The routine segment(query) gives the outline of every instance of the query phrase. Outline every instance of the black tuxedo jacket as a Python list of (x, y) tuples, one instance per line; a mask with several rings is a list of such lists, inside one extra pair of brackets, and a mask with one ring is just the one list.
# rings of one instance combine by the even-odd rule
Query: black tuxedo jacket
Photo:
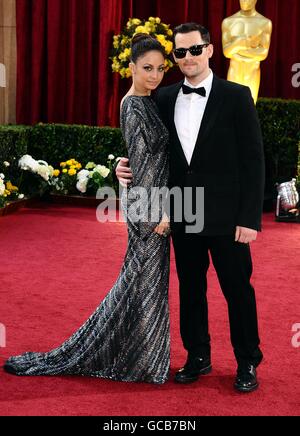
[[(205, 111), (190, 165), (186, 160), (176, 129), (174, 119), (175, 103), (183, 81), (158, 90), (155, 97), (162, 119), (170, 133), (170, 169), (169, 188), (177, 187), (204, 187), (204, 228), (200, 235), (225, 235), (234, 233), (237, 225), (261, 231), (261, 221), (264, 191), (264, 174), (265, 170), (262, 135), (257, 114), (249, 88), (219, 78), (214, 76), (212, 88)], [(173, 231), (179, 230), (184, 223), (173, 223), (171, 211), (171, 226)]]

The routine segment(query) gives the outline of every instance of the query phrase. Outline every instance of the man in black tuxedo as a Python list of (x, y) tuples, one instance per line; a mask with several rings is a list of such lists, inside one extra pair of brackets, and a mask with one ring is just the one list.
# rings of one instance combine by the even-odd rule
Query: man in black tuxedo
[[(204, 187), (204, 229), (199, 233), (187, 233), (185, 221), (175, 223), (171, 212), (171, 224), (177, 271), (180, 285), (180, 327), (183, 344), (188, 353), (187, 362), (176, 374), (175, 381), (179, 383), (188, 383), (198, 380), (200, 375), (209, 373), (212, 369), (208, 323), (207, 290), (207, 274), (210, 253), (224, 295), (228, 305), (231, 339), (238, 366), (235, 388), (242, 392), (250, 392), (258, 387), (256, 369), (262, 359), (258, 329), (255, 293), (251, 284), (252, 264), (249, 243), (255, 240), (261, 225), (264, 185), (264, 163), (262, 135), (250, 88), (219, 79), (209, 68), (209, 60), (214, 53), (209, 33), (204, 27), (194, 23), (179, 25), (174, 31), (175, 50), (174, 56), (186, 80), (159, 90), (155, 96), (162, 118), (170, 133), (170, 174), (169, 187), (192, 188), (194, 201), (188, 203), (194, 212), (197, 187)], [(116, 171), (120, 183), (128, 183), (132, 175), (125, 159), (121, 160)]]

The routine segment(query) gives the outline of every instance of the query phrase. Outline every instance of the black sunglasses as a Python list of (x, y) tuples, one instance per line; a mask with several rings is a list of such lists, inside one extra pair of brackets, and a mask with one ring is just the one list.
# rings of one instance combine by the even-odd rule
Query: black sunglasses
[(179, 48), (174, 50), (174, 54), (176, 58), (181, 59), (185, 57), (188, 50), (192, 56), (198, 56), (202, 54), (203, 50), (203, 48), (207, 47), (211, 44), (205, 43), (207, 44), (198, 45), (194, 45), (189, 48)]

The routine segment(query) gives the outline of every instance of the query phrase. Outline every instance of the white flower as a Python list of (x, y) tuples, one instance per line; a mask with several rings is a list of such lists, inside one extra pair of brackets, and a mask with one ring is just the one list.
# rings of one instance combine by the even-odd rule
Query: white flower
[(114, 160), (115, 158), (116, 157), (112, 154), (111, 153), (108, 157), (109, 160)]
[(49, 178), (53, 176), (53, 167), (49, 166), (45, 161), (40, 160), (36, 162), (38, 165), (36, 169), (36, 173), (41, 176), (44, 180), (49, 181)]
[(10, 165), (10, 163), (6, 161), (3, 162), (4, 166), (9, 167)]
[(84, 169), (77, 173), (77, 179), (78, 181), (76, 185), (77, 189), (82, 193), (86, 193), (87, 189), (87, 185), (90, 177), (90, 173), (88, 170)]
[(117, 157), (116, 159), (116, 163), (120, 161), (122, 158), (121, 157)]
[(49, 181), (49, 178), (53, 176), (53, 167), (48, 165), (48, 163), (42, 160), (37, 161), (34, 159), (29, 155), (24, 155), (19, 161), (19, 167), (23, 170), (28, 170), (32, 172), (41, 176), (44, 180)]
[(6, 187), (5, 189), (5, 185), (1, 177), (0, 180), (0, 196), (4, 195), (5, 191)]
[(97, 165), (95, 169), (94, 168), (94, 172), (98, 172), (103, 178), (105, 178), (109, 175), (110, 171), (108, 168), (102, 165)]
[(77, 180), (84, 180), (89, 178), (90, 174), (90, 172), (88, 170), (84, 169), (80, 171), (79, 171), (77, 175)]
[(3, 179), (4, 181), (5, 177), (5, 176), (2, 172), (0, 175), (0, 179)]
[(24, 194), (19, 194), (18, 199), (23, 199), (25, 197)]
[(86, 193), (87, 189), (88, 179), (81, 179), (77, 182), (76, 186), (78, 190), (82, 193)]
[(42, 177), (45, 181), (48, 181), (50, 176), (50, 172), (49, 168), (43, 165), (39, 165), (39, 167), (37, 169), (36, 173)]
[[(39, 167), (38, 169), (38, 173), (41, 172), (45, 175), (47, 170), (48, 176), (48, 178), (53, 176), (54, 168), (46, 162), (42, 160), (38, 160)], [(46, 167), (46, 170), (45, 169)]]
[(88, 164), (84, 167), (87, 169), (92, 169), (96, 167), (96, 164), (93, 162), (88, 162)]
[(32, 156), (28, 155), (24, 155), (19, 161), (19, 167), (24, 170), (29, 170), (35, 173), (36, 173), (39, 165), (37, 161), (32, 158)]

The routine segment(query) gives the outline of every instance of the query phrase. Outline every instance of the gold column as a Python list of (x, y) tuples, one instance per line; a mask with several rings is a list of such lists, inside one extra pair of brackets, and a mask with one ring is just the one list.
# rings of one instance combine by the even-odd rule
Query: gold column
[(16, 19), (15, 0), (0, 0), (0, 124), (16, 123), (16, 57), (17, 53), (16, 42)]

